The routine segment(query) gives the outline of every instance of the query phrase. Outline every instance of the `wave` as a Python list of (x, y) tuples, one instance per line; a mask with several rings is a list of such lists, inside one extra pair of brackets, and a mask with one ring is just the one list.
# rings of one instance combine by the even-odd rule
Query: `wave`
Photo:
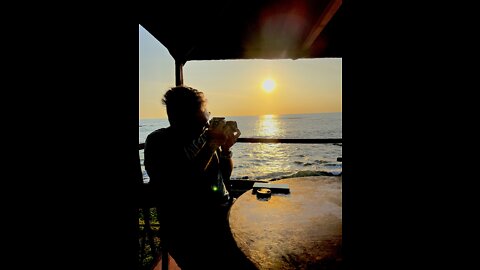
[(250, 181), (261, 180), (274, 181), (289, 178), (305, 177), (312, 176), (339, 176), (343, 175), (341, 171), (336, 172), (332, 172), (316, 170), (302, 170), (294, 173), (288, 172), (287, 173), (283, 172), (278, 172), (266, 174), (255, 178), (251, 178), (248, 176), (232, 177), (231, 180), (252, 180)]
[(341, 167), (341, 164), (335, 164), (329, 163), (332, 161), (322, 160), (314, 160), (313, 162), (295, 161), (293, 161), (293, 164), (301, 166), (311, 166), (317, 164), (323, 165), (326, 166), (334, 166)]
[(311, 176), (340, 176), (341, 174), (341, 172), (334, 172), (320, 171), (316, 171), (307, 170), (303, 171), (299, 171), (295, 173), (288, 175), (283, 176), (277, 179), (271, 179), (271, 181), (283, 179), (288, 178), (304, 177)]

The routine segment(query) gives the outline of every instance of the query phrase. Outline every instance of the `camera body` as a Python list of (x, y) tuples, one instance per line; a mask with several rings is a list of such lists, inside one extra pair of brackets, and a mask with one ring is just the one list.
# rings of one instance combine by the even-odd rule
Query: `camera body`
[(215, 129), (222, 123), (224, 123), (225, 124), (223, 129), (225, 133), (226, 132), (232, 132), (235, 136), (238, 130), (237, 123), (236, 121), (227, 121), (226, 122), (225, 117), (214, 117), (210, 120), (209, 127), (211, 130)]
[(220, 125), (220, 123), (225, 122), (225, 117), (214, 117), (210, 120), (209, 124), (209, 128), (212, 129), (216, 129), (214, 128), (218, 128), (216, 127)]

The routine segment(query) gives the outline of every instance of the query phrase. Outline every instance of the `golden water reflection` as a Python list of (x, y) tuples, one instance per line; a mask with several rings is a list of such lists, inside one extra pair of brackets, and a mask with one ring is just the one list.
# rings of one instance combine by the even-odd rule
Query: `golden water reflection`
[(255, 169), (255, 174), (264, 176), (265, 178), (269, 179), (278, 177), (281, 174), (287, 172), (289, 173), (292, 169), (289, 161), (288, 161), (290, 153), (288, 146), (284, 144), (274, 143), (259, 143), (254, 145), (251, 149), (249, 153), (249, 158), (252, 162), (249, 162), (248, 166)]
[(274, 178), (274, 173), (286, 170), (289, 166), (287, 161), (288, 156), (285, 150), (285, 147), (280, 144), (263, 143), (259, 143), (252, 149), (252, 153), (254, 157), (255, 164), (253, 164), (259, 174), (266, 175), (270, 175)]
[[(288, 157), (285, 146), (273, 143), (261, 143), (254, 146), (250, 154), (253, 161), (251, 165), (252, 167), (256, 168), (257, 172), (270, 178), (276, 177), (279, 172), (289, 168), (284, 168), (286, 163), (289, 163), (286, 160)], [(255, 129), (255, 134), (259, 137), (279, 138), (283, 135), (284, 131), (278, 115), (263, 115), (258, 118)]]
[(257, 130), (256, 134), (263, 137), (277, 137), (281, 135), (280, 128), (280, 122), (277, 115), (262, 115), (264, 116), (260, 116), (259, 121), (258, 119), (257, 124), (256, 128)]

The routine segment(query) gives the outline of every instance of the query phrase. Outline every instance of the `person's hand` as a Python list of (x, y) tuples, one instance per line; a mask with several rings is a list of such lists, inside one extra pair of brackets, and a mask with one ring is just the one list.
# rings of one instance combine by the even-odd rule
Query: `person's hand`
[(219, 121), (214, 127), (210, 126), (206, 132), (206, 133), (209, 143), (217, 147), (223, 145), (226, 141), (228, 136), (227, 135), (225, 131), (226, 123), (225, 121)]
[(241, 134), (240, 130), (238, 129), (237, 124), (235, 121), (228, 121), (225, 126), (224, 129), (225, 133), (227, 137), (223, 144), (221, 144), (222, 150), (223, 151), (229, 151), (230, 148), (235, 144), (237, 139)]

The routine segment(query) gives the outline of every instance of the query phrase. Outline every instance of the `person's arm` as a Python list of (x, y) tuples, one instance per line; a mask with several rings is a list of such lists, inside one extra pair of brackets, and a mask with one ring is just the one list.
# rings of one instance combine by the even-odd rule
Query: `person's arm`
[(229, 135), (221, 147), (220, 155), (220, 166), (222, 174), (223, 179), (229, 193), (231, 192), (231, 183), (230, 179), (233, 168), (232, 152), (230, 149), (236, 142), (237, 138), (241, 135), (241, 133), (236, 124), (236, 122), (231, 123), (233, 124), (228, 125), (229, 130), (227, 133)]
[(184, 152), (186, 157), (188, 161), (193, 163), (194, 168), (198, 169), (200, 171), (205, 171), (211, 161), (213, 156), (215, 152), (225, 141), (226, 137), (223, 131), (223, 126), (219, 129), (215, 130), (207, 130), (189, 144), (184, 147)]

